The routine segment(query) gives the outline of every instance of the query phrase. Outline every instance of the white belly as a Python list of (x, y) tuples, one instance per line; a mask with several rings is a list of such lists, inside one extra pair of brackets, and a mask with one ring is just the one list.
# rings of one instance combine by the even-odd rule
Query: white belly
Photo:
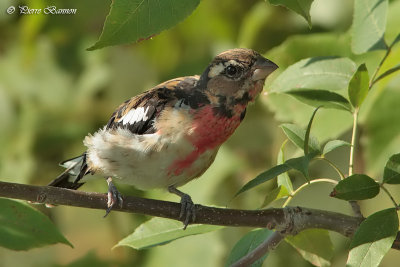
[(132, 134), (129, 130), (123, 129), (119, 129), (111, 132), (103, 129), (93, 135), (85, 138), (84, 144), (88, 147), (87, 156), (88, 167), (95, 172), (99, 172), (106, 176), (112, 176), (120, 179), (120, 183), (130, 184), (140, 189), (165, 188), (171, 185), (179, 186), (201, 175), (210, 165), (213, 162), (218, 149), (208, 150), (198, 156), (196, 160), (185, 170), (178, 174), (172, 173), (169, 169), (173, 163), (184, 158), (195, 150), (192, 144), (183, 136), (172, 136), (162, 137), (158, 133), (142, 135)]

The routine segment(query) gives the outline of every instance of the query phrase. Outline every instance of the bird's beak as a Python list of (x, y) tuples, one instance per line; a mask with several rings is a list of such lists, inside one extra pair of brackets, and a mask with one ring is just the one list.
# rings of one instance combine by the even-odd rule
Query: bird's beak
[(276, 64), (269, 60), (261, 56), (259, 56), (253, 67), (255, 69), (253, 73), (252, 78), (253, 81), (257, 81), (267, 79), (265, 78), (279, 67)]

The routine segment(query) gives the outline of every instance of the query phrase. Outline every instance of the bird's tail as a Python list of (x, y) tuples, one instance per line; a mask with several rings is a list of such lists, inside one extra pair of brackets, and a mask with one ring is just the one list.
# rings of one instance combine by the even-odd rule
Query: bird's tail
[(71, 189), (77, 189), (85, 183), (79, 182), (82, 178), (84, 176), (90, 172), (87, 165), (86, 160), (86, 152), (80, 156), (61, 162), (59, 165), (67, 169), (62, 173), (48, 185), (51, 186), (66, 188)]

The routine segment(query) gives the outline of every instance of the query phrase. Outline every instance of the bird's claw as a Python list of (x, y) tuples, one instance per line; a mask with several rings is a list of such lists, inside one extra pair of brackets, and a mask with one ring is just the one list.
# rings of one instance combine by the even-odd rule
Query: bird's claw
[(120, 193), (112, 182), (112, 180), (111, 178), (107, 178), (108, 187), (108, 191), (107, 196), (108, 197), (107, 204), (106, 214), (103, 216), (105, 217), (109, 214), (112, 209), (117, 206), (121, 208), (122, 208), (123, 200), (121, 193)]
[(180, 200), (181, 205), (181, 209), (179, 217), (179, 219), (183, 221), (184, 225), (183, 231), (184, 230), (185, 230), (190, 222), (194, 222), (196, 218), (195, 207), (195, 205), (192, 200), (190, 196), (186, 194), (185, 193), (182, 197), (181, 195), (181, 202)]
[(169, 192), (177, 195), (181, 197), (181, 208), (179, 218), (183, 222), (184, 226), (183, 230), (185, 230), (187, 227), (189, 223), (194, 223), (196, 219), (195, 206), (190, 196), (189, 195), (184, 193), (177, 189), (173, 186), (169, 186), (168, 189)]

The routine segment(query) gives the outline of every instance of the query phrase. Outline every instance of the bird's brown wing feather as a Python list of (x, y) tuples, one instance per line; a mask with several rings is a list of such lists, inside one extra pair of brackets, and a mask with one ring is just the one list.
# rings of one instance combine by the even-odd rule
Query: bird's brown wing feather
[(154, 122), (157, 117), (166, 107), (173, 107), (180, 103), (194, 108), (194, 105), (198, 105), (207, 100), (198, 95), (194, 94), (192, 93), (196, 91), (196, 85), (199, 78), (198, 76), (188, 76), (167, 81), (145, 92), (126, 101), (117, 108), (109, 120), (106, 127), (108, 129), (119, 129), (117, 128), (129, 129), (132, 133), (141, 135), (154, 133), (156, 130), (154, 127)]

